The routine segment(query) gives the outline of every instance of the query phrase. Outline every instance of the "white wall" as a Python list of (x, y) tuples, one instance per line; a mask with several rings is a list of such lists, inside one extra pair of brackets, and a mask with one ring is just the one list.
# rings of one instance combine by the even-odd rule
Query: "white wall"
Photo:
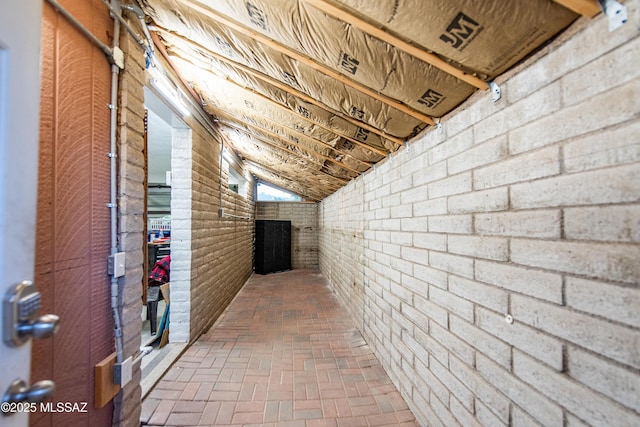
[(499, 79), (504, 97), (495, 104), (488, 93), (478, 93), (443, 121), (444, 132), (427, 131), (389, 160), (323, 201), (320, 207), (320, 267), (423, 426), (519, 426), (523, 425), (580, 426), (640, 425), (640, 101), (639, 0), (625, 2), (630, 11), (630, 22), (612, 34), (603, 15), (591, 21), (584, 19), (522, 67)]

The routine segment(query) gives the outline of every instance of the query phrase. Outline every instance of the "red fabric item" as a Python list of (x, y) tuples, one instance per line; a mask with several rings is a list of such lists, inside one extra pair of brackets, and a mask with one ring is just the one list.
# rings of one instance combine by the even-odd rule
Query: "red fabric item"
[(171, 258), (169, 254), (155, 263), (151, 273), (149, 277), (149, 286), (157, 286), (161, 285), (170, 281), (170, 266)]

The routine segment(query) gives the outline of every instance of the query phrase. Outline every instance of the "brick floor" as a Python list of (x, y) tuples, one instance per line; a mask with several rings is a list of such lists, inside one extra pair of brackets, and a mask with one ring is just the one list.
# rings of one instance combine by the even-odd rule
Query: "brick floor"
[(141, 424), (163, 426), (271, 426), (275, 427), (354, 426), (417, 426), (415, 419), (386, 374), (327, 286), (324, 277), (316, 270), (296, 270), (264, 276), (254, 274), (217, 325), (197, 340), (170, 369), (143, 402)]

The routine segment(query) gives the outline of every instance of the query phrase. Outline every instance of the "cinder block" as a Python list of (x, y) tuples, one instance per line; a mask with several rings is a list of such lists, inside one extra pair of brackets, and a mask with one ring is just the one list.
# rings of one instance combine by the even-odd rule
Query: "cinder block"
[[(445, 358), (438, 359), (443, 363), (448, 363), (455, 375), (466, 383), (465, 379), (458, 374), (458, 370), (454, 368), (456, 359), (456, 357), (468, 366), (473, 366), (475, 362), (475, 349), (467, 343), (461, 340), (450, 332), (444, 327), (433, 322), (431, 322), (429, 326), (430, 335), (449, 355)], [(433, 344), (427, 347), (429, 350)], [(468, 384), (467, 382), (467, 387), (472, 387)]]
[(459, 215), (448, 215), (430, 216), (428, 219), (429, 232), (433, 232), (465, 234), (470, 234), (472, 231), (472, 216), (467, 214), (463, 214)]
[(494, 336), (510, 344), (528, 354), (546, 363), (556, 370), (561, 371), (563, 367), (563, 357), (562, 352), (563, 348), (562, 341), (517, 322), (510, 324), (505, 319), (505, 311), (500, 311), (497, 313), (478, 307), (476, 310), (476, 323), (480, 328)]
[(444, 385), (445, 383), (452, 395), (459, 399), (463, 406), (468, 410), (472, 410), (473, 406), (473, 395), (469, 389), (460, 381), (442, 364), (437, 360), (430, 356), (429, 359), (429, 367), (434, 376), (440, 380)]
[(470, 256), (481, 259), (488, 259), (500, 261), (507, 261), (509, 256), (509, 248), (507, 238), (497, 237), (469, 236), (465, 235), (448, 235), (448, 252), (455, 254)]
[[(559, 110), (555, 113), (518, 128), (509, 133), (510, 153), (521, 153), (568, 139), (633, 119), (637, 109), (636, 101), (640, 95), (640, 80), (635, 80), (624, 85), (617, 87), (570, 107)], [(600, 117), (600, 120), (592, 120), (591, 117)], [(602, 115), (601, 111), (607, 111), (607, 115)]]
[(467, 321), (472, 323), (474, 320), (474, 307), (472, 303), (448, 291), (432, 286), (429, 290), (429, 300), (434, 303), (445, 309), (449, 312), (454, 313)]
[(472, 129), (468, 129), (468, 130), (457, 135), (445, 141), (431, 149), (427, 152), (429, 165), (434, 165), (455, 155), (464, 152), (473, 146), (473, 138)]
[(567, 239), (608, 241), (631, 242), (640, 242), (640, 205), (634, 205), (632, 206), (625, 205), (621, 206), (586, 207), (580, 208), (568, 208), (564, 210), (564, 225), (565, 235)]
[(413, 205), (413, 211), (415, 216), (443, 215), (448, 214), (447, 205), (447, 197), (441, 197), (422, 201), (415, 201)]
[(473, 189), (483, 189), (497, 187), (520, 182), (556, 175), (560, 173), (560, 151), (558, 147), (554, 146), (517, 156), (513, 157), (473, 171)]
[(627, 365), (636, 368), (640, 367), (640, 353), (637, 352), (635, 343), (639, 337), (636, 330), (572, 311), (566, 308), (546, 303), (530, 298), (513, 294), (511, 298), (511, 312), (515, 321), (524, 323), (554, 336), (565, 339), (581, 347), (591, 350)]
[(418, 265), (414, 265), (414, 275), (421, 280), (429, 284), (445, 289), (447, 288), (447, 282), (448, 274), (444, 271), (432, 268), (425, 266)]
[(442, 162), (426, 166), (422, 169), (417, 171), (411, 176), (413, 184), (412, 188), (413, 187), (418, 187), (444, 178), (448, 175), (446, 162), (442, 161)]
[[(568, 142), (563, 147), (563, 160), (567, 172), (577, 172), (606, 167), (640, 162), (640, 143), (638, 143), (637, 136), (640, 132), (640, 121), (632, 121), (623, 124), (613, 129), (603, 129)], [(602, 144), (605, 139), (607, 144)]]
[(568, 105), (581, 102), (599, 94), (603, 89), (602, 85), (596, 84), (601, 80), (605, 79), (615, 81), (617, 85), (622, 85), (640, 77), (640, 73), (634, 59), (640, 55), (640, 39), (636, 38), (614, 51), (604, 55), (564, 76), (560, 81), (562, 88), (562, 98), (567, 106)]
[(448, 213), (453, 214), (498, 211), (509, 209), (508, 190), (507, 186), (488, 190), (474, 192), (447, 197), (447, 205)]
[(426, 233), (414, 232), (413, 237), (414, 246), (418, 248), (423, 248), (443, 252), (447, 252), (447, 235), (438, 233)]
[(475, 326), (471, 323), (451, 314), (449, 321), (449, 328), (451, 332), (470, 345), (478, 350), (476, 357), (481, 353), (489, 357), (495, 362), (508, 369), (511, 364), (511, 350), (509, 346), (502, 341), (487, 333)]
[(639, 415), (627, 409), (611, 404), (611, 401), (560, 374), (555, 372), (520, 352), (516, 351), (514, 355), (514, 374), (531, 385), (591, 425), (604, 425), (609, 426), (635, 425), (640, 419)]
[(544, 241), (536, 240), (512, 239), (510, 248), (512, 262), (523, 265), (557, 271), (631, 283), (638, 283), (640, 279), (640, 266), (637, 262), (640, 256), (640, 249), (639, 245), (619, 244), (596, 244), (584, 242)]
[(428, 184), (428, 190), (429, 198), (434, 199), (440, 197), (453, 195), (471, 191), (472, 187), (472, 180), (470, 172), (466, 172), (453, 176)]
[[(509, 400), (494, 387), (480, 376), (476, 370), (466, 364), (462, 363), (456, 358), (452, 357), (449, 364), (452, 373), (472, 391), (476, 397), (476, 409), (478, 409), (478, 404), (482, 402), (482, 404), (492, 415), (487, 414), (487, 418), (500, 420), (497, 425), (504, 423), (508, 423), (509, 417)], [(481, 416), (477, 417), (482, 420)]]
[(567, 351), (568, 357), (568, 371), (571, 377), (575, 379), (584, 385), (598, 391), (609, 398), (614, 400), (632, 410), (640, 407), (640, 376), (635, 372), (623, 368), (607, 359), (595, 355), (577, 348), (570, 346)]
[(560, 406), (541, 394), (525, 382), (519, 379), (489, 358), (482, 354), (478, 354), (476, 359), (477, 369), (484, 379), (500, 391), (508, 398), (541, 424), (546, 426), (563, 425), (563, 410)]
[(458, 155), (452, 157), (447, 160), (447, 170), (449, 175), (453, 175), (493, 163), (505, 157), (508, 153), (508, 148), (506, 136), (500, 136), (476, 146)]
[(640, 329), (640, 294), (640, 288), (636, 287), (623, 287), (618, 285), (602, 282), (571, 277), (566, 278), (566, 304), (567, 306), (583, 312), (595, 315)]
[(501, 427), (499, 426), (507, 427), (507, 424), (499, 419), (482, 401), (476, 399), (475, 403), (476, 417), (481, 426), (485, 427), (489, 427), (494, 426)]
[(475, 214), (474, 217), (474, 224), (476, 232), (483, 235), (493, 235), (506, 236), (557, 239), (561, 237), (561, 211), (558, 209), (549, 209), (547, 210), (515, 211)]
[(640, 191), (640, 165), (635, 164), (614, 168), (604, 169), (544, 179), (528, 183), (518, 184), (511, 187), (511, 204), (513, 208), (520, 209), (580, 205), (590, 205), (610, 203), (635, 202)]
[(459, 275), (464, 277), (473, 278), (474, 260), (470, 258), (441, 252), (431, 251), (429, 253), (429, 266), (437, 270), (440, 270)]
[(508, 293), (499, 288), (491, 286), (475, 281), (467, 279), (451, 274), (449, 277), (449, 283), (448, 290), (452, 293), (481, 306), (489, 308), (500, 313), (508, 313)]

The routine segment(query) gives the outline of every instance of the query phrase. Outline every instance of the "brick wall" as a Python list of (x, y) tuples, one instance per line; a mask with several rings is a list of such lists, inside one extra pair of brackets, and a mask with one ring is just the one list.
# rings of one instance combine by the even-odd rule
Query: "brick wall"
[[(135, 41), (122, 30), (120, 46), (127, 56), (125, 67), (120, 73), (119, 79), (118, 128), (118, 219), (120, 250), (125, 253), (125, 275), (119, 279), (121, 296), (120, 307), (124, 348), (124, 358), (135, 355), (139, 352), (141, 331), (141, 298), (143, 278), (144, 249), (146, 243), (143, 212), (145, 204), (145, 189), (144, 96), (143, 87), (145, 79), (144, 74), (144, 54)], [(140, 383), (141, 376), (140, 363), (133, 366), (133, 378), (114, 399), (113, 426), (139, 426), (141, 392)]]
[(286, 202), (256, 202), (256, 219), (267, 220), (284, 220), (291, 221), (292, 225), (291, 247), (292, 265), (292, 269), (303, 269), (307, 268), (316, 269), (319, 267), (318, 260), (318, 204), (314, 203)]
[(519, 426), (526, 425), (585, 426), (640, 425), (640, 262), (640, 114), (640, 71), (636, 65), (640, 52), (640, 0), (626, 1), (631, 19), (623, 28), (609, 34), (605, 17), (580, 21), (541, 52), (499, 80), (504, 97), (494, 104), (488, 93), (478, 93), (443, 121), (444, 132), (428, 131), (384, 163), (323, 201), (320, 207), (320, 266), (423, 426)]
[[(173, 128), (172, 140), (172, 214), (171, 317), (170, 342), (191, 342), (208, 329), (222, 312), (252, 273), (254, 218), (253, 185), (250, 181), (248, 194), (244, 197), (230, 191), (227, 182), (228, 165), (224, 163), (220, 174), (220, 138), (216, 131), (195, 115), (185, 118), (185, 124)], [(126, 275), (120, 279), (125, 358), (138, 353), (140, 346), (141, 324), (141, 296), (143, 277), (143, 250), (146, 245), (143, 216), (144, 204), (145, 147), (144, 142), (144, 54), (130, 37), (124, 36), (120, 45), (126, 54), (126, 66), (120, 76), (119, 120), (118, 136), (119, 182), (119, 235), (121, 248), (126, 254)], [(133, 379), (115, 399), (113, 425), (139, 427), (141, 390), (140, 385), (140, 364), (133, 367)], [(223, 211), (248, 219), (220, 218), (218, 214), (222, 194)]]
[[(224, 310), (252, 273), (254, 218), (253, 183), (249, 181), (247, 194), (242, 196), (228, 189), (228, 163), (223, 159), (222, 174), (220, 170), (220, 148), (219, 137), (201, 128), (194, 128), (192, 167), (191, 235), (190, 310), (190, 337), (192, 341), (206, 331)], [(225, 215), (220, 218), (218, 212), (221, 205)]]

